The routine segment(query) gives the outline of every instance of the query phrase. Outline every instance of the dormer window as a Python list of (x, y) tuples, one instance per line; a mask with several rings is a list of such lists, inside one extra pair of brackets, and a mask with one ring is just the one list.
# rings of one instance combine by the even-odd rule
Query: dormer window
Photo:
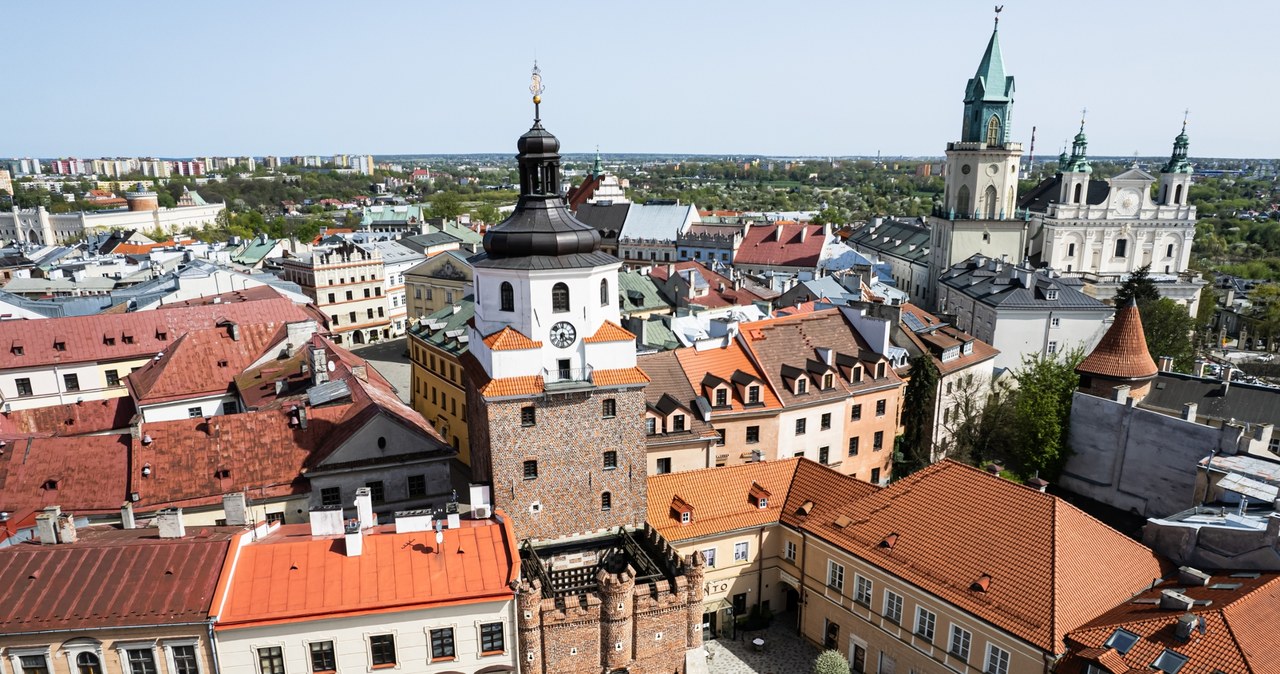
[(680, 520), (681, 524), (689, 524), (691, 521), (691, 512), (681, 512), (680, 515)]
[(131, 333), (124, 333), (122, 336), (122, 342), (125, 344), (134, 344), (134, 338)]
[(163, 331), (157, 331), (156, 336), (157, 340), (163, 341), (167, 340), (167, 332)]
[(797, 378), (795, 389), (795, 393), (798, 395), (807, 393), (807, 379), (803, 378)]
[(963, 344), (962, 351), (964, 355), (968, 355), (972, 354), (973, 350), (973, 341), (967, 341)]
[(834, 388), (834, 377), (832, 373), (828, 373), (823, 375), (822, 390), (828, 390)]
[(728, 390), (723, 387), (717, 387), (714, 392), (714, 407), (728, 407)]
[(55, 340), (54, 345), (54, 349), (59, 352), (66, 351), (66, 346), (65, 341), (59, 340)]
[(115, 338), (111, 336), (104, 336), (104, 344), (108, 346), (114, 346), (116, 342)]
[(752, 385), (747, 388), (747, 404), (758, 404), (760, 401), (760, 387), (757, 385)]
[(1051, 289), (1046, 291), (1046, 299), (1050, 301), (1056, 301), (1058, 298), (1058, 291), (1055, 289)]
[(850, 383), (861, 383), (863, 379), (864, 371), (863, 365), (859, 364), (852, 367), (850, 371)]
[(877, 363), (876, 370), (876, 379), (883, 379), (886, 375), (886, 364), (883, 360)]
[(24, 347), (22, 342), (18, 340), (14, 340), (11, 345), (11, 353), (16, 356), (22, 356), (24, 353)]
[(670, 505), (671, 515), (683, 525), (691, 524), (692, 520), (693, 506), (685, 501), (678, 495), (674, 495)]
[(759, 509), (768, 509), (768, 499), (771, 494), (757, 482), (753, 482), (748, 493), (748, 498), (749, 502)]

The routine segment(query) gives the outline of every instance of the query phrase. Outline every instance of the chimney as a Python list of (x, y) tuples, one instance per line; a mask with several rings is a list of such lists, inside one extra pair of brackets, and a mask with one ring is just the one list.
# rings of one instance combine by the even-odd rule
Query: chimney
[(330, 506), (322, 506), (310, 509), (309, 514), (311, 536), (330, 536), (343, 535), (345, 531), (342, 508), (339, 504)]
[(78, 539), (73, 516), (68, 513), (64, 513), (56, 518), (56, 529), (59, 543), (74, 543)]
[(240, 341), (240, 327), (237, 322), (228, 322), (228, 332), (233, 341)]
[(356, 490), (356, 495), (354, 505), (356, 509), (358, 522), (360, 529), (367, 529), (376, 526), (377, 520), (372, 510), (371, 493), (369, 487), (361, 487)]
[(1227, 365), (1222, 367), (1221, 394), (1225, 395), (1229, 392), (1230, 384), (1232, 380), (1234, 369), (1231, 365)]
[(1188, 586), (1206, 586), (1210, 582), (1211, 576), (1203, 571), (1187, 566), (1178, 568), (1179, 576), (1178, 584)]
[(779, 223), (775, 225), (775, 240), (780, 242), (782, 241), (784, 226)]
[(1173, 358), (1169, 356), (1161, 356), (1159, 359), (1159, 370), (1162, 372), (1172, 372)]
[(798, 239), (800, 243), (804, 243), (807, 233), (808, 225), (801, 225), (799, 228), (799, 235)]
[(312, 375), (312, 385), (319, 385), (328, 381), (327, 354), (323, 347), (313, 346), (310, 350), (309, 362)]
[(47, 506), (36, 516), (36, 525), (37, 531), (41, 544), (53, 545), (58, 543), (57, 532), (57, 520), (61, 512), (60, 506), (54, 505)]
[(295, 350), (310, 339), (316, 332), (318, 328), (316, 321), (312, 320), (291, 322), (286, 324), (286, 339), (288, 346), (290, 356), (293, 356)]
[(1182, 419), (1193, 422), (1197, 422), (1198, 418), (1197, 414), (1198, 406), (1196, 403), (1184, 403), (1182, 414)]
[(1187, 611), (1191, 609), (1194, 605), (1193, 599), (1186, 595), (1171, 589), (1166, 589), (1161, 592), (1159, 605), (1161, 609)]
[(360, 556), (362, 553), (363, 532), (358, 521), (352, 521), (345, 525), (344, 533), (345, 552), (346, 556), (351, 557)]
[(1175, 637), (1180, 641), (1185, 642), (1190, 640), (1192, 632), (1199, 627), (1201, 618), (1191, 613), (1186, 613), (1178, 617), (1175, 626)]
[(224, 518), (228, 526), (247, 526), (248, 520), (245, 495), (241, 492), (235, 492), (224, 494), (222, 498), (223, 502)]
[(156, 520), (159, 531), (160, 538), (166, 539), (181, 538), (185, 536), (185, 528), (181, 508), (172, 508), (159, 511), (156, 515)]
[(1210, 362), (1203, 360), (1197, 360), (1194, 366), (1195, 376), (1203, 378), (1207, 376), (1207, 369)]
[(136, 528), (136, 521), (134, 515), (132, 502), (124, 502), (121, 507), (121, 524), (123, 529), (132, 529)]
[(1113, 388), (1113, 400), (1124, 403), (1129, 397), (1131, 387), (1128, 385), (1118, 385)]
[(394, 517), (395, 533), (407, 533), (429, 531), (432, 527), (432, 515), (430, 511), (426, 510), (397, 511)]

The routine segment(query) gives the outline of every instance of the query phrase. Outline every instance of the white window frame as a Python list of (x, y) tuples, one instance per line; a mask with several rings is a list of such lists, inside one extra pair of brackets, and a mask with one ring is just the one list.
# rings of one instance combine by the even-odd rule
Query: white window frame
[(716, 547), (702, 550), (703, 555), (706, 560), (706, 568), (716, 568)]
[(828, 559), (827, 572), (827, 586), (843, 593), (845, 567), (832, 559)]
[[(251, 643), (250, 648), (252, 652), (253, 662), (253, 669), (258, 674), (266, 674), (261, 668), (261, 659), (259, 651), (264, 648), (281, 648), (282, 660), (285, 670), (285, 674), (289, 674), (290, 669), (288, 663), (286, 645), (282, 642), (265, 642), (263, 643)], [(126, 671), (125, 674), (131, 674)], [(309, 666), (307, 671), (310, 672)]]
[[(164, 652), (166, 671), (170, 674), (177, 674), (176, 663), (172, 649), (177, 646), (192, 646), (195, 650), (196, 659), (195, 661), (197, 674), (204, 674), (200, 659), (200, 647), (199, 638), (187, 638), (162, 639), (160, 644)], [(76, 670), (72, 669), (73, 674), (79, 674)]]
[[(303, 651), (307, 666), (306, 671), (311, 674), (315, 674), (318, 671), (337, 671), (337, 639), (331, 636), (329, 638), (309, 639), (303, 641)], [(334, 652), (334, 670), (315, 670), (311, 649), (311, 645), (319, 643), (332, 643)]]
[[(886, 588), (882, 614), (887, 619), (896, 624), (901, 625), (904, 606), (904, 597), (895, 592)], [(890, 610), (891, 604), (895, 609), (892, 616)], [(896, 598), (896, 602), (891, 601)]]
[(797, 547), (794, 541), (786, 540), (784, 543), (784, 559), (791, 562), (796, 562), (796, 557)]
[(854, 601), (865, 606), (870, 606), (873, 598), (874, 590), (874, 584), (872, 580), (860, 574), (855, 573)]
[[(23, 674), (24, 671), (21, 664), (21, 657), (40, 656), (44, 658), (47, 670), (52, 674), (54, 673), (54, 669), (51, 658), (49, 646), (43, 646), (41, 647), (7, 648), (13, 674)], [(102, 663), (104, 671), (105, 673), (105, 663)], [(74, 668), (70, 671), (75, 672)]]
[[(82, 653), (91, 653), (97, 656), (102, 672), (107, 673), (101, 641), (83, 637), (64, 642), (61, 647), (68, 664), (68, 671), (72, 674), (79, 674), (78, 666), (75, 659)], [(21, 674), (21, 670), (17, 668), (16, 673)]]
[[(969, 662), (972, 652), (973, 633), (962, 626), (953, 622), (950, 626), (947, 648), (947, 654), (953, 657), (962, 658), (965, 663)], [(958, 631), (966, 637), (963, 641), (965, 647), (965, 651), (963, 655), (957, 654), (953, 648)]]
[[(913, 635), (926, 639), (932, 644), (936, 636), (937, 614), (929, 610), (923, 606), (917, 605), (915, 621), (912, 631)], [(930, 628), (926, 634), (921, 631), (921, 627), (924, 622), (922, 619), (927, 615), (930, 619), (928, 622)]]
[[(434, 663), (455, 662), (460, 660), (459, 651), (459, 631), (456, 623), (447, 623), (443, 624), (432, 624), (423, 629), (425, 644), (426, 659), (428, 663)], [(432, 632), (445, 629), (452, 629), (454, 655), (434, 659), (433, 654)], [(476, 657), (479, 658), (479, 648), (480, 644), (479, 637), (479, 621), (475, 623), (476, 637)], [(399, 653), (397, 649), (397, 661), (399, 661)], [(504, 625), (504, 641), (506, 636)]]
[[(476, 658), (491, 657), (496, 657), (508, 654), (510, 651), (510, 639), (511, 633), (505, 621), (500, 617), (494, 617), (493, 619), (477, 620), (474, 622), (476, 650)], [(490, 653), (486, 655), (482, 648), (482, 626), (496, 623), (501, 625), (503, 642), (503, 647), (502, 651)], [(456, 651), (456, 641), (455, 643), (455, 653)]]
[[(157, 669), (157, 674), (160, 674), (159, 665), (159, 660), (156, 656), (155, 652), (157, 644), (157, 640), (144, 640), (140, 641), (116, 642), (114, 646), (118, 656), (121, 670), (123, 674), (134, 674), (128, 658), (128, 651), (135, 650), (150, 650)], [(103, 663), (104, 673), (106, 670), (105, 662)]]
[(734, 543), (734, 562), (744, 562), (749, 561), (749, 542), (744, 541)]
[[(987, 674), (1008, 674), (1011, 662), (1011, 653), (992, 642), (988, 642), (984, 662), (983, 672)], [(992, 663), (993, 657), (996, 653), (1003, 654), (1004, 665), (1002, 669), (996, 670), (992, 670)]]
[[(394, 629), (385, 629), (387, 630), (369, 631), (363, 633), (363, 644), (366, 657), (366, 666), (368, 672), (391, 670), (398, 670), (402, 668), (404, 658), (401, 649), (401, 643), (399, 639), (398, 630)], [(375, 666), (372, 662), (372, 652), (371, 637), (388, 635), (392, 637), (395, 653), (395, 665), (379, 665)]]

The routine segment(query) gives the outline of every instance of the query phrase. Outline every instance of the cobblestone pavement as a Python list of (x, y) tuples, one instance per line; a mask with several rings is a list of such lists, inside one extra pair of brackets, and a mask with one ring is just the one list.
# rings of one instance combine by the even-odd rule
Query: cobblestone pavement
[[(785, 614), (775, 617), (770, 627), (762, 631), (739, 632), (739, 640), (718, 639), (708, 642), (704, 646), (710, 655), (709, 668), (713, 674), (787, 674), (809, 672), (819, 651), (803, 640), (794, 628), (795, 616)], [(765, 644), (763, 652), (757, 652), (751, 641), (758, 637), (764, 639)]]
[(401, 400), (407, 404), (410, 402), (411, 388), (411, 368), (407, 354), (407, 336), (352, 350), (355, 354), (369, 361), (379, 373), (395, 387)]

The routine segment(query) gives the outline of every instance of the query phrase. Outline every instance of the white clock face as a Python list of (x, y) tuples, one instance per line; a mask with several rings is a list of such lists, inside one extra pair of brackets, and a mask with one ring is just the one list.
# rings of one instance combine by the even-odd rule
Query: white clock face
[(549, 335), (551, 343), (558, 348), (567, 348), (575, 342), (576, 338), (576, 331), (573, 325), (567, 322), (562, 321), (556, 323), (551, 327)]
[(1140, 196), (1134, 189), (1125, 189), (1119, 196), (1119, 202), (1116, 207), (1118, 214), (1128, 216), (1136, 214), (1139, 208), (1140, 200)]

